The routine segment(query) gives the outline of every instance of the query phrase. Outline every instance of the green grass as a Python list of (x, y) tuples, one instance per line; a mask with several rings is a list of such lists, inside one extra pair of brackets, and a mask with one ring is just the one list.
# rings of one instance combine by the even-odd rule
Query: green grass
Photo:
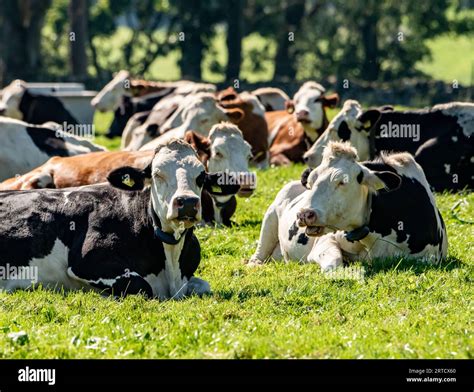
[[(240, 199), (233, 228), (200, 228), (195, 231), (202, 245), (202, 261), (196, 275), (210, 282), (213, 294), (203, 298), (193, 297), (178, 301), (145, 300), (140, 295), (116, 300), (88, 292), (60, 293), (39, 289), (8, 294), (0, 293), (0, 358), (423, 358), (473, 358), (473, 272), (474, 226), (461, 223), (451, 216), (450, 209), (461, 197), (470, 203), (460, 211), (461, 218), (470, 219), (474, 216), (474, 194), (437, 194), (436, 198), (447, 225), (449, 240), (449, 258), (437, 267), (399, 258), (379, 261), (373, 264), (359, 262), (354, 266), (365, 268), (365, 278), (357, 280), (330, 279), (321, 273), (318, 265), (272, 262), (257, 268), (248, 268), (243, 263), (255, 250), (263, 214), (280, 188), (289, 180), (299, 178), (304, 166), (296, 165), (288, 168), (275, 168), (258, 172), (258, 191), (249, 199)], [(98, 115), (96, 119), (98, 134), (106, 130), (110, 115)], [(118, 139), (110, 141), (99, 135), (97, 141), (106, 141), (109, 148), (117, 145)], [(17, 339), (13, 333), (25, 332)]]
[(458, 36), (444, 35), (432, 40), (428, 41), (428, 46), (432, 53), (432, 58), (423, 61), (417, 64), (416, 68), (431, 76), (435, 79), (442, 80), (448, 82), (458, 81), (460, 84), (468, 86), (474, 84), (474, 36)]

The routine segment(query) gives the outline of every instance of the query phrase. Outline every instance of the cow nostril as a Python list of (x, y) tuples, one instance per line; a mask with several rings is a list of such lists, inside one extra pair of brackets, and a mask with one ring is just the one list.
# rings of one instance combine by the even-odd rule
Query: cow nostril
[(185, 199), (183, 197), (180, 197), (176, 198), (176, 204), (178, 208), (180, 208), (184, 206)]
[(316, 218), (316, 215), (314, 211), (308, 211), (306, 214), (307, 219), (308, 219), (312, 220)]

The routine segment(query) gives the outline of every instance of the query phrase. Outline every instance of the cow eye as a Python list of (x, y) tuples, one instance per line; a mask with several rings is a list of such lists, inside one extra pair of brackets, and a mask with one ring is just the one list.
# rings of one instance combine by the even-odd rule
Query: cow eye
[(217, 158), (223, 158), (223, 157), (222, 153), (218, 152), (215, 152), (214, 156)]
[(343, 186), (346, 185), (346, 181), (342, 180), (340, 180), (337, 185), (337, 187)]
[(199, 188), (202, 188), (204, 184), (205, 178), (205, 172), (203, 172), (205, 171), (201, 172), (199, 176), (197, 177), (196, 182)]

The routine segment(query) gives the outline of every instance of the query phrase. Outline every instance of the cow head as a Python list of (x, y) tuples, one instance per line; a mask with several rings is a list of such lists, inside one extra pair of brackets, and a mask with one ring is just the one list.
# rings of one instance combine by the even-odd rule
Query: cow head
[(370, 131), (376, 124), (380, 117), (380, 111), (375, 109), (363, 111), (361, 106), (356, 100), (347, 100), (344, 104), (342, 109), (334, 118), (323, 133), (308, 151), (303, 156), (304, 161), (311, 167), (317, 167), (321, 162), (324, 148), (332, 141), (349, 141), (355, 148), (359, 157), (363, 160), (370, 159), (370, 146), (369, 139)]
[(337, 105), (339, 98), (338, 94), (325, 95), (325, 88), (316, 82), (310, 81), (303, 84), (294, 96), (293, 100), (288, 102), (286, 106), (288, 111), (296, 116), (296, 118), (305, 128), (317, 130), (324, 126), (325, 113), (324, 111), (326, 107), (334, 107)]
[(326, 227), (333, 230), (353, 230), (362, 226), (367, 223), (369, 211), (368, 200), (368, 195), (383, 189), (387, 191), (395, 190), (400, 186), (401, 180), (397, 174), (386, 171), (378, 172), (372, 171), (358, 162), (357, 152), (349, 143), (331, 142), (324, 149), (322, 163), (308, 175), (306, 180), (301, 182), (306, 184), (307, 191), (302, 195), (301, 203), (302, 207), (298, 214), (298, 225), (306, 228), (306, 234), (315, 236), (320, 235)]
[(103, 87), (101, 91), (91, 100), (91, 105), (97, 110), (102, 112), (109, 111), (113, 111), (120, 107), (123, 95), (127, 94), (126, 83), (130, 76), (129, 72), (121, 69), (107, 85)]
[(13, 81), (7, 86), (3, 90), (2, 95), (2, 99), (0, 102), (0, 115), (17, 119), (22, 120), (23, 118), (23, 114), (20, 110), (20, 103), (26, 90), (26, 83), (23, 81), (18, 79)]
[(227, 110), (219, 106), (214, 94), (208, 93), (198, 93), (198, 94), (187, 96), (179, 108), (163, 125), (161, 132), (163, 133), (169, 130), (181, 127), (184, 131), (193, 130), (204, 135), (207, 135), (212, 125), (227, 120), (232, 119), (238, 122), (243, 116), (242, 111), (234, 110)]
[(249, 162), (252, 158), (251, 147), (244, 139), (242, 133), (237, 126), (227, 122), (214, 125), (210, 131), (207, 144), (208, 144), (209, 157), (207, 161), (207, 170), (212, 173), (222, 172), (221, 184), (226, 185), (233, 185), (238, 184), (240, 187), (238, 194), (241, 197), (249, 197), (255, 189), (256, 183), (254, 174), (249, 172)]
[(242, 133), (237, 126), (230, 123), (221, 123), (213, 126), (209, 134), (210, 146), (210, 150), (211, 154), (208, 163), (208, 170), (211, 172), (220, 172), (224, 173), (224, 185), (226, 179), (233, 184), (238, 184), (240, 187), (238, 194), (241, 197), (249, 197), (255, 189), (255, 176), (249, 172), (249, 163), (252, 158), (251, 147), (249, 143), (244, 140)]
[[(176, 238), (186, 229), (191, 227), (201, 219), (201, 192), (203, 187), (208, 190), (217, 185), (219, 174), (206, 174), (204, 166), (199, 160), (193, 148), (184, 141), (175, 139), (157, 148), (150, 164), (143, 170), (138, 170), (131, 167), (122, 167), (111, 172), (108, 176), (108, 180), (112, 185), (121, 189), (134, 191), (143, 189), (146, 183), (150, 183), (152, 208), (160, 220), (163, 230), (174, 232)], [(236, 193), (237, 186), (231, 187), (220, 187), (223, 193)]]

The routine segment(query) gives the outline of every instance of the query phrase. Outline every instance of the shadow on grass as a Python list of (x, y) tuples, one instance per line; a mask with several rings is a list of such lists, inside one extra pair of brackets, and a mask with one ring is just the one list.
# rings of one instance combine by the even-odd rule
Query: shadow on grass
[(380, 258), (369, 261), (362, 262), (362, 264), (366, 270), (366, 277), (370, 277), (379, 273), (382, 273), (390, 271), (410, 271), (417, 275), (424, 273), (431, 270), (446, 271), (450, 271), (459, 268), (464, 264), (461, 260), (455, 257), (448, 257), (444, 260), (440, 262), (435, 262), (421, 261), (420, 259), (408, 258), (402, 257), (404, 258)]

